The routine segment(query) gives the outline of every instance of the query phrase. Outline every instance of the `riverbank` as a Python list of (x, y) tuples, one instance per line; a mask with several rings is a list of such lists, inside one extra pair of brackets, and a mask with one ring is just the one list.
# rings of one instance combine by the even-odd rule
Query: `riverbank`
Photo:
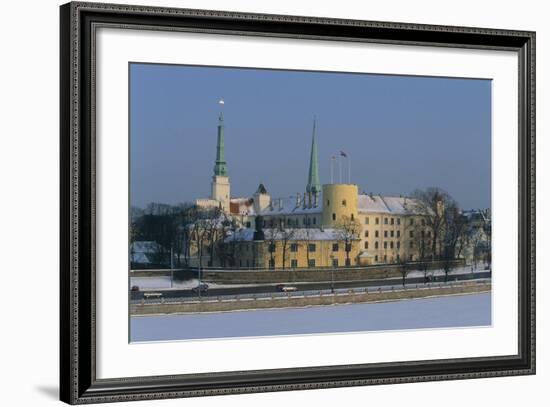
[(266, 297), (257, 298), (253, 297), (241, 298), (237, 296), (232, 298), (210, 298), (199, 300), (190, 300), (179, 302), (165, 302), (161, 300), (155, 303), (149, 303), (143, 302), (130, 304), (130, 316), (173, 314), (186, 314), (224, 312), (248, 310), (287, 308), (297, 308), (317, 306), (363, 303), (386, 302), (411, 299), (491, 292), (491, 282), (469, 282), (457, 284), (402, 289), (398, 288), (390, 291), (360, 289), (352, 289), (344, 293), (328, 294), (319, 293), (300, 296), (295, 295)]

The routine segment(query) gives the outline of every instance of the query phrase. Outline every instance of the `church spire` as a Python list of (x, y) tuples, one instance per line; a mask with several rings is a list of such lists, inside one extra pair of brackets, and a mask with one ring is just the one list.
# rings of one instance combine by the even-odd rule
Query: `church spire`
[(308, 183), (306, 189), (307, 193), (317, 193), (321, 192), (321, 187), (319, 177), (318, 159), (316, 139), (316, 120), (314, 116), (313, 126), (312, 139), (310, 159), (308, 179)]
[(219, 122), (217, 128), (217, 138), (216, 159), (214, 169), (214, 176), (227, 176), (227, 171), (225, 158), (224, 135), (224, 129), (223, 114), (221, 111), (219, 117)]

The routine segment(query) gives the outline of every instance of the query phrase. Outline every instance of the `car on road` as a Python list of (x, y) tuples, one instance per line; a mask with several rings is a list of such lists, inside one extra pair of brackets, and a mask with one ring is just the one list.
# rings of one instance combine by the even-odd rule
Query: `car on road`
[(145, 292), (142, 296), (146, 299), (161, 299), (163, 296), (164, 295), (160, 292)]
[(276, 287), (278, 291), (285, 292), (292, 292), (297, 291), (297, 287), (284, 284), (278, 284)]
[(204, 283), (202, 283), (196, 286), (197, 287), (192, 288), (192, 290), (194, 293), (198, 293), (207, 291), (209, 287), (208, 284)]

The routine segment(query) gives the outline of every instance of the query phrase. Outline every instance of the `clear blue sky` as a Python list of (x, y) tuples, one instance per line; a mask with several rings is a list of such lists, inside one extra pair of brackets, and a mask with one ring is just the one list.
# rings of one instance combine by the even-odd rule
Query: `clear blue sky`
[(465, 209), (490, 207), (491, 173), (491, 81), (485, 80), (249, 69), (140, 64), (131, 64), (130, 72), (131, 205), (143, 207), (150, 202), (179, 203), (209, 196), (215, 156), (217, 121), (220, 109), (219, 98), (224, 100), (226, 158), (233, 196), (250, 196), (261, 181), (273, 197), (289, 196), (306, 189), (313, 116), (317, 116), (317, 136), (321, 183), (330, 183), (330, 156), (342, 150), (350, 155), (352, 166), (352, 182), (358, 184), (361, 191), (392, 195), (409, 194), (415, 189), (436, 186), (447, 190)]

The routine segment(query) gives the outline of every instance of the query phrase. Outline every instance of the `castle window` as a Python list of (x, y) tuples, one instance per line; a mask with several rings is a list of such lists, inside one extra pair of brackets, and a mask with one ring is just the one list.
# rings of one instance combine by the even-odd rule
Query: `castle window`
[(298, 266), (298, 260), (294, 259), (292, 259), (291, 262), (291, 267), (293, 268), (297, 268)]
[(347, 202), (344, 198), (344, 200), (342, 200), (342, 204), (343, 206), (347, 206)]
[(394, 230), (390, 231), (390, 236), (393, 237), (394, 237), (394, 231), (392, 231)]
[(388, 222), (388, 218), (384, 218), (384, 224), (386, 224), (387, 226)]
[(365, 217), (365, 224), (367, 224), (368, 226), (369, 222), (369, 217)]
[(379, 219), (377, 216), (375, 219), (375, 224), (378, 225), (379, 223)]
[(397, 218), (397, 225), (400, 225), (400, 218)]
[(308, 262), (308, 267), (315, 267), (315, 259), (309, 259)]
[(382, 245), (384, 245), (384, 249), (387, 249), (387, 243), (389, 242), (385, 241), (384, 240), (384, 244)]
[(351, 214), (351, 220), (354, 221), (354, 214)]
[(375, 255), (375, 262), (378, 262), (378, 255)]
[(350, 252), (352, 248), (352, 247), (351, 243), (347, 243), (345, 246), (345, 250), (346, 252)]
[(414, 245), (413, 241), (410, 241), (409, 246), (411, 248), (413, 248)]
[(378, 249), (379, 248), (379, 244), (377, 240), (375, 243), (375, 249)]
[(414, 220), (412, 217), (409, 221), (409, 225), (413, 225), (414, 224)]
[(293, 252), (297, 252), (298, 250), (298, 244), (296, 243), (292, 243), (290, 247), (292, 253)]
[(396, 248), (399, 249), (400, 249), (400, 244), (399, 240), (396, 244)]
[(339, 263), (338, 265), (338, 260), (337, 258), (333, 258), (332, 261), (332, 266), (334, 267), (338, 267)]
[(400, 230), (397, 230), (396, 235), (399, 239), (400, 236)]
[(368, 249), (368, 241), (365, 241), (364, 244), (364, 248), (367, 249)]
[(375, 232), (375, 237), (378, 238), (379, 236), (379, 232), (377, 229)]
[(330, 200), (327, 200), (327, 206), (331, 205), (330, 204)]
[(339, 249), (339, 245), (338, 243), (334, 243), (332, 246), (332, 250), (333, 252), (337, 252)]
[(394, 218), (391, 218), (391, 222), (390, 220), (391, 225), (394, 225)]
[(390, 241), (390, 248), (393, 249), (394, 245), (393, 241)]
[(365, 237), (369, 237), (369, 232), (367, 229), (364, 234)]
[(336, 215), (334, 212), (332, 215), (332, 220), (336, 220)]
[(388, 236), (388, 232), (386, 229), (384, 232), (384, 237), (387, 238)]
[(316, 250), (316, 245), (315, 243), (312, 243), (308, 244), (308, 251), (311, 252), (315, 252)]
[(316, 223), (316, 219), (314, 216), (313, 221), (313, 225), (317, 224)]
[(414, 231), (409, 231), (409, 237), (412, 238), (414, 237)]

